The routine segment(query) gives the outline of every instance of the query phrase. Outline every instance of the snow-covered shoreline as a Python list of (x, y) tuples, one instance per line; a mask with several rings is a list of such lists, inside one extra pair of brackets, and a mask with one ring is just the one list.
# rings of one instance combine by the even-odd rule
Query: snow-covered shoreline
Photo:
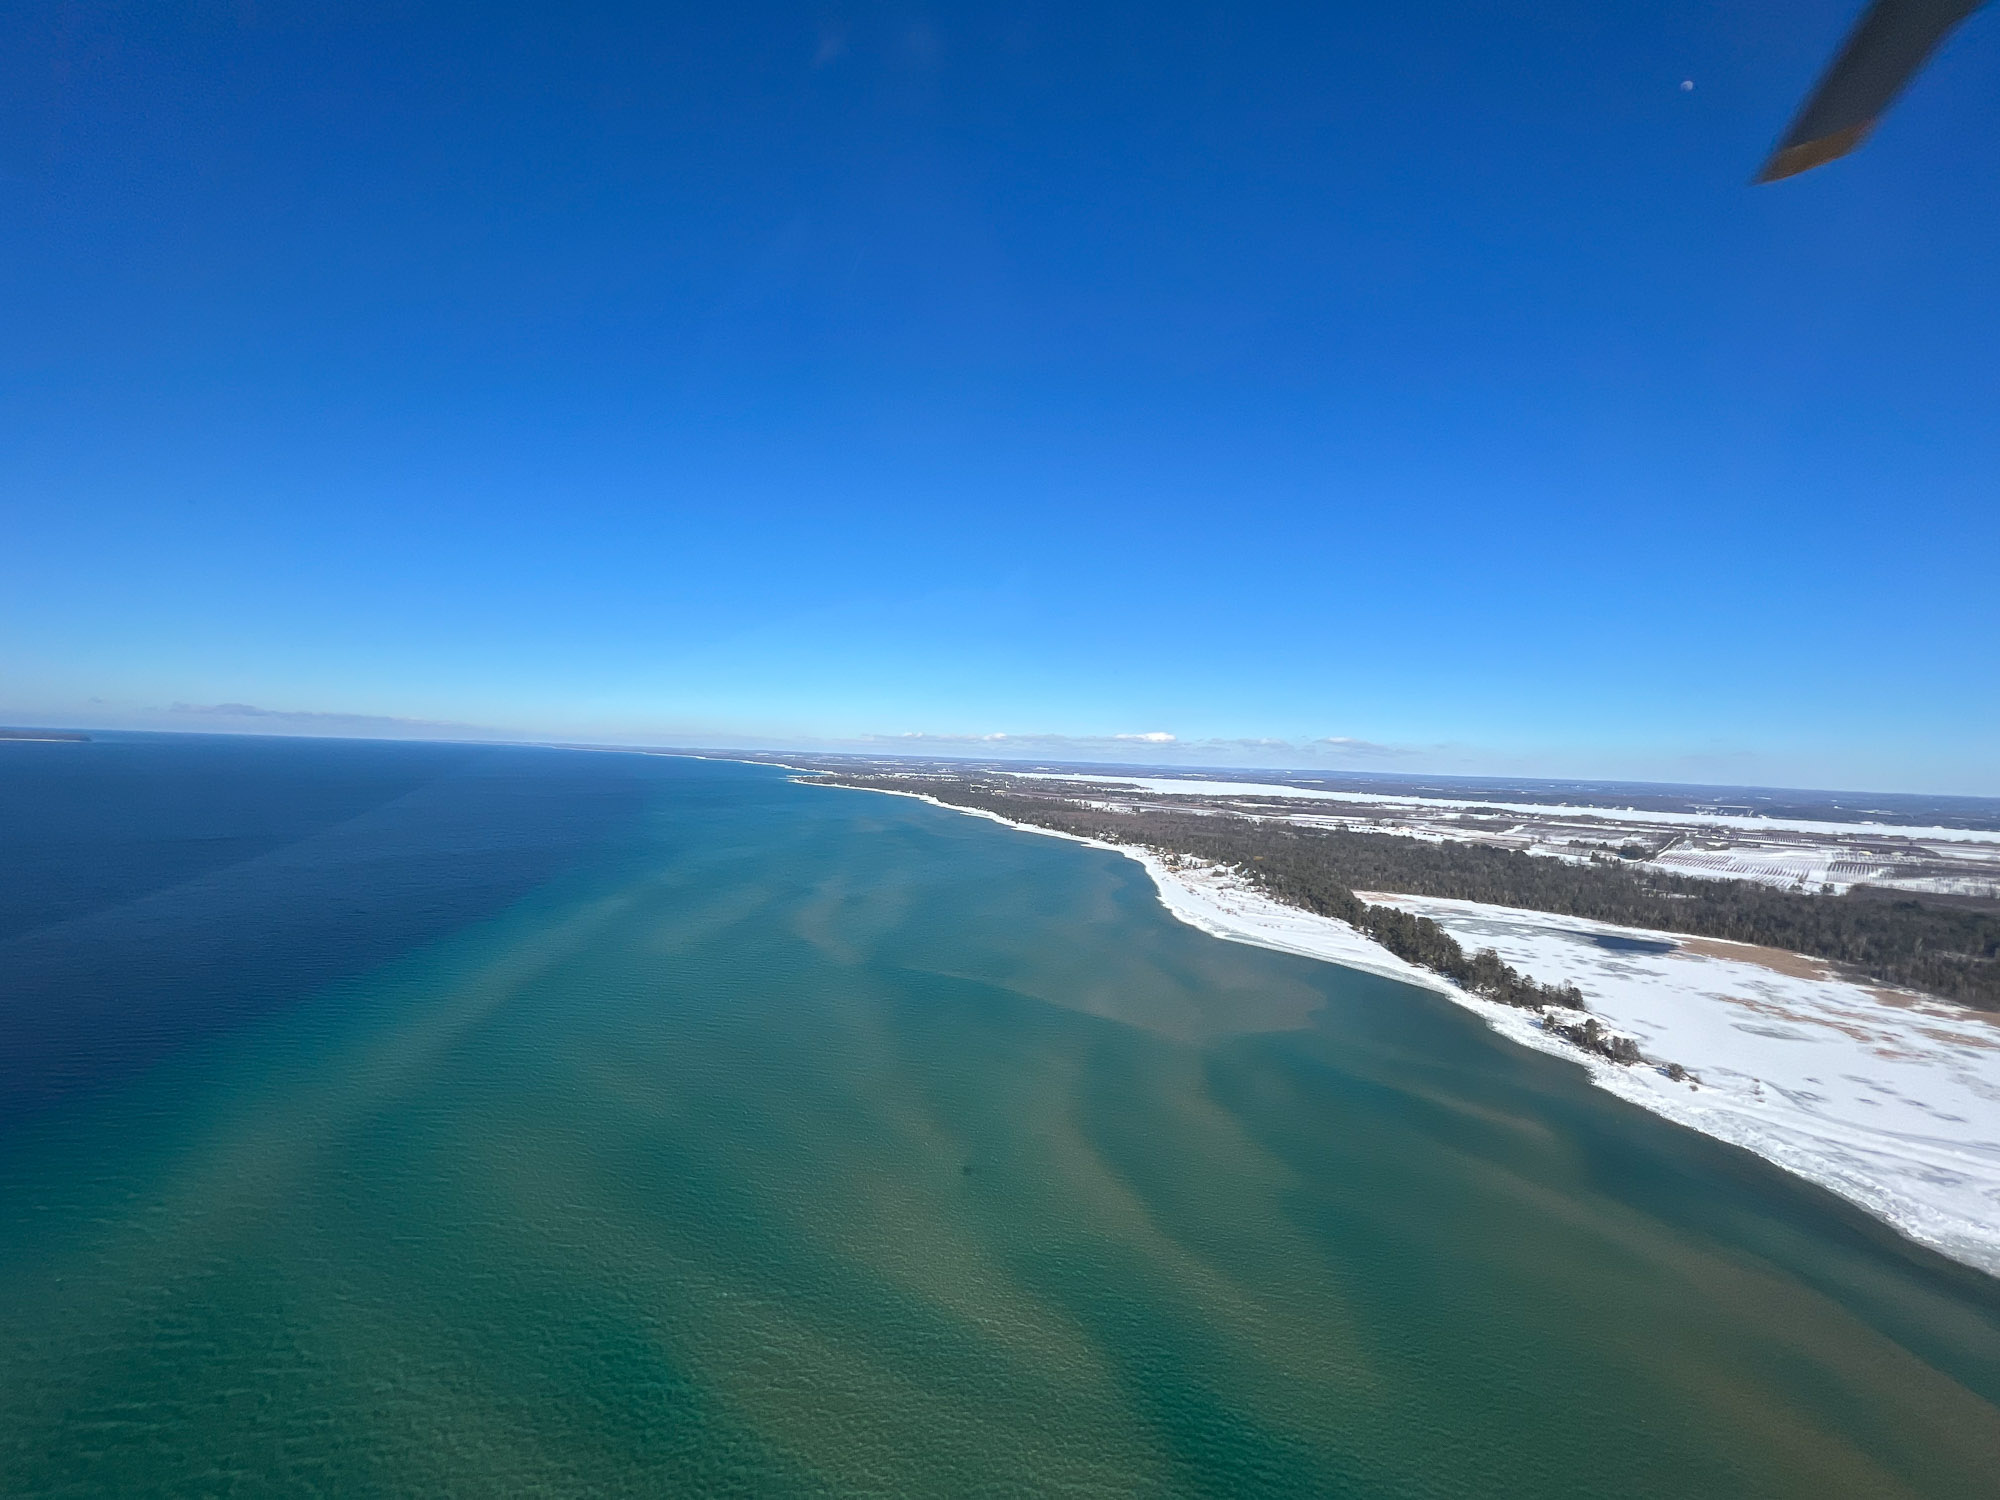
[[(1173, 916), (1216, 937), (1322, 960), (1430, 989), (1477, 1014), (1494, 1030), (1520, 1044), (1576, 1062), (1603, 1089), (1676, 1122), (1748, 1150), (1849, 1200), (1916, 1241), (1969, 1265), (2000, 1276), (2000, 1020), (1942, 1002), (1868, 989), (1783, 955), (1547, 914), (1424, 898), (1365, 896), (1434, 919), (1470, 950), (1487, 946), (1542, 983), (1576, 982), (1596, 1015), (1637, 1037), (1652, 1063), (1628, 1066), (1595, 1056), (1544, 1029), (1541, 1015), (1488, 1001), (1389, 952), (1347, 924), (1277, 902), (1228, 871), (1024, 823), (916, 793), (895, 791), (952, 811), (1118, 853), (1143, 866)], [(1674, 1082), (1657, 1064), (1684, 1064), (1701, 1082)]]

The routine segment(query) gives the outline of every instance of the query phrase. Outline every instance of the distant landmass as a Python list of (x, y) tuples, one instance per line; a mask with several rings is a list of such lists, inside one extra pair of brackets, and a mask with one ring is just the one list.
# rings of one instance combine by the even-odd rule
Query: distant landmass
[(1846, 823), (1869, 823), (2000, 831), (2000, 798), (1964, 795), (1846, 791), (1701, 784), (1432, 775), (1385, 772), (1331, 772), (1175, 765), (1011, 761), (811, 753), (743, 752), (744, 760), (847, 771), (969, 773), (1040, 773), (1112, 781), (1140, 778), (1253, 783), (1312, 792), (1489, 803), (1527, 803), (1574, 808)]
[(0, 727), (0, 740), (62, 742), (82, 743), (90, 741), (90, 736), (80, 732), (27, 728), (12, 728)]

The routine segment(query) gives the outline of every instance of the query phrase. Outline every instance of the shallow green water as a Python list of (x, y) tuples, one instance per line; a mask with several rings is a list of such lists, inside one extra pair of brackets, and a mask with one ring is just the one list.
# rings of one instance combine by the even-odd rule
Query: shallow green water
[(1905, 1244), (1821, 1192), (1589, 1089), (1574, 1067), (1509, 1047), (1439, 1000), (1388, 982), (1208, 938), (1169, 919), (1130, 861), (899, 799), (792, 785), (764, 769), (681, 763), (630, 837), (506, 914), (13, 1134), (0, 1155), (0, 1476), (7, 1493), (615, 1494), (1972, 1495), (2000, 1492), (2000, 1297), (1993, 1282)]

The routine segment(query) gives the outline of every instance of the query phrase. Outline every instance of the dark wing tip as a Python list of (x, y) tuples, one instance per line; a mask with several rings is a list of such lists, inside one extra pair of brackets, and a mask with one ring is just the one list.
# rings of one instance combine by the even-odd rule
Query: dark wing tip
[(1840, 51), (1753, 182), (1766, 183), (1792, 176), (1845, 155), (1860, 143), (1950, 32), (1985, 0), (1875, 0), (1852, 29)]
[(1774, 152), (1752, 180), (1754, 184), (1765, 184), (1803, 173), (1847, 154), (1856, 148), (1873, 128), (1875, 121), (1870, 119), (1816, 138), (1784, 146)]

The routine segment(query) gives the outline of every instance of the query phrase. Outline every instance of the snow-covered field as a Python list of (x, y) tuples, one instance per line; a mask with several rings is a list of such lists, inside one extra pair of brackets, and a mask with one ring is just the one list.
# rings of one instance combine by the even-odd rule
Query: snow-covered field
[(1783, 848), (1739, 845), (1721, 849), (1672, 848), (1648, 862), (1655, 868), (1704, 878), (1748, 880), (1781, 888), (1803, 887), (1813, 891), (1830, 884), (1842, 890), (1859, 880), (1893, 874), (1893, 870), (1857, 864), (1838, 846)]
[(1673, 828), (1717, 828), (1847, 837), (1869, 835), (1952, 843), (2000, 844), (2000, 831), (1888, 824), (1867, 821), (1835, 822), (1727, 814), (1431, 797), (1391, 792), (1369, 793), (1337, 791), (1284, 784), (1210, 780), (1187, 777), (1153, 777), (1010, 770), (1002, 774), (1038, 780), (1080, 782), (1120, 788), (1135, 788), (1158, 795), (1179, 795), (1216, 798), (1280, 798), (1370, 806), (1480, 813), (1507, 812), (1536, 817), (1571, 817)]
[(1649, 866), (1669, 873), (1715, 879), (1749, 880), (1783, 889), (1819, 890), (1825, 885), (1838, 894), (1863, 883), (1900, 890), (1989, 898), (2000, 897), (2000, 848), (1965, 843), (1924, 845), (1904, 840), (1886, 857), (1855, 849), (1851, 842), (1777, 844), (1767, 840), (1746, 840), (1720, 848), (1677, 845), (1651, 859)]
[(1075, 773), (1010, 771), (1004, 774), (1077, 784), (1136, 799), (1189, 798), (1241, 813), (1245, 801), (1255, 801), (1254, 816), (1283, 818), (1302, 825), (1388, 833), (1426, 841), (1473, 842), (1581, 864), (1606, 858), (1607, 851), (1634, 843), (1657, 849), (1644, 868), (1710, 879), (1745, 880), (1793, 891), (1844, 893), (1859, 883), (1914, 892), (2000, 898), (2000, 831), (1893, 826), (1874, 822), (1834, 823), (1707, 812), (1693, 813), (1427, 797), (1389, 792), (1365, 794), (1283, 784), (1168, 776), (1113, 777)]

